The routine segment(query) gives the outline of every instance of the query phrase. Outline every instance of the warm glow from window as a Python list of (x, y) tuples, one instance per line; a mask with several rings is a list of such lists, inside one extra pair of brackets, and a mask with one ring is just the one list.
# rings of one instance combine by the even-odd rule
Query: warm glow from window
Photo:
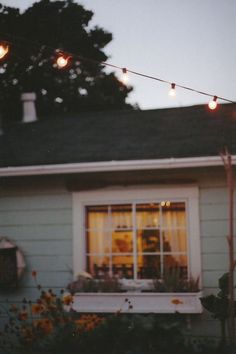
[(185, 202), (162, 201), (162, 202), (110, 205), (92, 206), (86, 207), (86, 245), (87, 271), (92, 274), (95, 278), (101, 278), (109, 274), (117, 277), (129, 279), (149, 279), (162, 276), (167, 271), (177, 267), (183, 276), (187, 276), (188, 267), (186, 217)]

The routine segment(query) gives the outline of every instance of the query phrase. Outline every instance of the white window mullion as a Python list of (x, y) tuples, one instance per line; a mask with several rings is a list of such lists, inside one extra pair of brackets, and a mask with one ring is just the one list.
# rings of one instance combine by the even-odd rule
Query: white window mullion
[(133, 264), (134, 278), (136, 281), (137, 277), (138, 270), (137, 259), (137, 237), (136, 216), (136, 205), (134, 202), (132, 205), (132, 213), (133, 231)]

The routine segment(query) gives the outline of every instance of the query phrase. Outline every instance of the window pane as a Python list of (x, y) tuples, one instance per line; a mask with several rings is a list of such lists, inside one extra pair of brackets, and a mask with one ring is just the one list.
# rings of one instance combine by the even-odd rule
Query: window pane
[(180, 277), (186, 277), (188, 272), (187, 271), (187, 256), (185, 255), (164, 255), (163, 257), (164, 273), (166, 272), (177, 271)]
[(86, 207), (86, 227), (87, 229), (98, 230), (103, 230), (108, 228), (109, 226), (108, 210), (108, 206), (88, 206), (90, 207)]
[(139, 255), (138, 258), (138, 278), (145, 279), (150, 279), (152, 278), (159, 277), (161, 272), (160, 265), (161, 264), (159, 255)]
[(161, 203), (162, 207), (162, 222), (164, 227), (172, 228), (183, 227), (186, 225), (186, 221), (185, 204), (184, 202), (163, 202)]
[(115, 229), (123, 229), (132, 228), (132, 207), (129, 203), (129, 205), (112, 205), (111, 207), (112, 227)]
[(114, 231), (112, 234), (112, 252), (115, 253), (128, 253), (133, 251), (133, 233), (128, 231)]
[(112, 259), (112, 273), (113, 275), (117, 275), (121, 278), (133, 278), (133, 273), (134, 275), (133, 268), (133, 257), (131, 256), (113, 256)]
[(89, 255), (91, 256), (87, 256), (87, 268), (89, 273), (93, 275), (94, 278), (102, 278), (107, 275), (109, 274), (109, 258), (107, 257), (103, 257), (95, 256)]
[(159, 204), (155, 203), (150, 203), (148, 204), (137, 204), (136, 207), (136, 224), (138, 229), (157, 227), (159, 223)]
[(137, 235), (137, 249), (139, 253), (150, 252), (160, 252), (160, 234), (159, 230), (153, 229), (155, 230), (150, 229), (146, 230), (138, 230)]
[(179, 229), (181, 230), (167, 230), (163, 231), (163, 251), (166, 252), (187, 252), (187, 247), (186, 232), (187, 231)]
[(86, 234), (87, 249), (87, 253), (101, 253), (99, 254), (109, 253), (110, 251), (110, 234), (107, 232), (99, 231), (101, 232), (87, 231)]

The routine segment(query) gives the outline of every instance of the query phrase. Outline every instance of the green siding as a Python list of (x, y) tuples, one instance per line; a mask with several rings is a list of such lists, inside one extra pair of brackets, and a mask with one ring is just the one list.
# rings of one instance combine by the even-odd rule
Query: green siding
[[(32, 190), (24, 195), (18, 194), (16, 189), (15, 195), (11, 194), (0, 198), (0, 235), (8, 238), (15, 243), (21, 249), (25, 256), (27, 266), (25, 275), (22, 281), (20, 289), (12, 293), (9, 297), (11, 301), (19, 301), (24, 297), (29, 298), (33, 295), (38, 297), (38, 293), (35, 288), (35, 282), (31, 275), (32, 270), (36, 270), (38, 274), (37, 281), (45, 288), (51, 287), (59, 289), (65, 288), (72, 278), (72, 197), (71, 193), (63, 191), (51, 194), (47, 194), (41, 190), (36, 192)], [(1, 294), (0, 298), (3, 302), (6, 294)]]
[[(40, 294), (36, 288), (34, 280), (31, 275), (32, 270), (36, 270), (38, 274), (38, 281), (43, 287), (60, 289), (65, 287), (71, 281), (73, 269), (72, 250), (73, 233), (72, 216), (72, 193), (63, 188), (50, 189), (46, 184), (44, 179), (41, 189), (37, 183), (37, 188), (15, 188), (14, 190), (2, 192), (0, 199), (0, 235), (7, 237), (17, 244), (25, 255), (27, 266), (26, 274), (19, 289), (8, 296), (9, 301), (21, 302), (23, 297), (34, 299)], [(228, 269), (228, 247), (226, 239), (228, 232), (228, 193), (225, 184), (225, 177), (223, 173), (216, 175), (201, 172), (196, 183), (199, 185), (200, 201), (199, 209), (200, 213), (200, 230), (202, 257), (202, 268), (203, 294), (205, 295), (218, 292), (218, 278)], [(218, 323), (205, 312), (201, 315), (192, 316), (192, 331), (198, 334), (213, 335), (219, 335), (220, 331)], [(3, 303), (6, 299), (6, 295), (1, 293), (0, 299)], [(235, 201), (236, 205), (236, 196), (234, 196)]]

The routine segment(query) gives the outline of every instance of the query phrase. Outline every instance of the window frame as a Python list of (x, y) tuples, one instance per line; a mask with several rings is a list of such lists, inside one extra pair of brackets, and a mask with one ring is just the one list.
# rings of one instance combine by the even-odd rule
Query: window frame
[[(86, 262), (85, 215), (85, 207), (91, 205), (96, 205), (130, 203), (145, 203), (162, 200), (179, 201), (184, 201), (186, 205), (186, 227), (188, 236), (187, 241), (188, 265), (189, 275), (194, 278), (198, 278), (201, 285), (201, 264), (200, 241), (199, 203), (199, 191), (197, 185), (186, 186), (178, 185), (153, 186), (139, 186), (113, 187), (96, 190), (73, 192), (73, 266), (74, 276), (86, 270)], [(148, 281), (140, 279), (139, 281), (127, 280), (125, 283), (128, 289), (135, 281), (137, 288)]]

